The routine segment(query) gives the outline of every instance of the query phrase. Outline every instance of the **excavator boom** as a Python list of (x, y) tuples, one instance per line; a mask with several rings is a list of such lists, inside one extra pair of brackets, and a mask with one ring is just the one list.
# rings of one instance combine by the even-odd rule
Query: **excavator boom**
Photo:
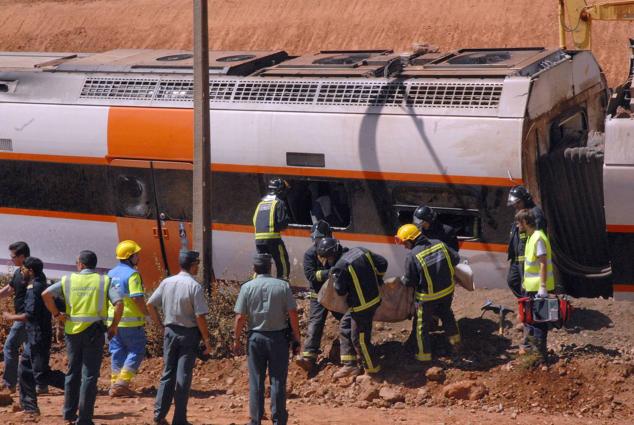
[(573, 42), (575, 48), (585, 50), (591, 48), (591, 25), (593, 20), (618, 21), (634, 21), (634, 1), (604, 2), (587, 5), (585, 0), (559, 0), (560, 38), (561, 47), (566, 48), (565, 37), (566, 32), (571, 34)]

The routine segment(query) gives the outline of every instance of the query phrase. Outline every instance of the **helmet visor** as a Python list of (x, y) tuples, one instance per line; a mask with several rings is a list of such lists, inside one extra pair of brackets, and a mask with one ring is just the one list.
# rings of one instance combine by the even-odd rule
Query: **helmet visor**
[(511, 194), (509, 194), (507, 202), (507, 206), (512, 206), (518, 203), (521, 199)]

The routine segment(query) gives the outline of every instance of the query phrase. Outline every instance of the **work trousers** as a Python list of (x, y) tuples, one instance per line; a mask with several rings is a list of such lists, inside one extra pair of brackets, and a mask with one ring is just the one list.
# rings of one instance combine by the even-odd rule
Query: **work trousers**
[(413, 322), (413, 333), (415, 334), (417, 346), (416, 359), (424, 362), (432, 360), (432, 351), (430, 333), (430, 329), (437, 316), (441, 321), (444, 332), (453, 347), (461, 342), (460, 332), (451, 307), (453, 295), (449, 295), (438, 300), (416, 303), (416, 312)]
[(57, 388), (64, 389), (64, 374), (60, 371), (50, 369), (49, 365), (51, 341), (51, 335), (43, 335), (42, 341), (28, 342), (25, 344), (18, 368), (20, 388), (20, 403), (23, 410), (27, 412), (38, 412), (37, 397), (37, 387), (45, 387), (49, 385)]
[(258, 253), (267, 253), (271, 255), (275, 263), (277, 278), (288, 280), (290, 271), (290, 261), (284, 242), (281, 238), (274, 239), (256, 240), (256, 249)]
[[(311, 298), (310, 303), (310, 309), (307, 336), (305, 340), (304, 347), (303, 357), (312, 358), (316, 359), (320, 351), (321, 340), (323, 335), (323, 331), (329, 311), (314, 298)], [(338, 321), (344, 316), (342, 314), (334, 312), (330, 312)]]
[(340, 322), (340, 338), (341, 360), (343, 364), (351, 365), (356, 363), (357, 355), (361, 357), (363, 366), (368, 373), (376, 373), (380, 371), (381, 367), (378, 363), (378, 357), (374, 346), (371, 341), (372, 329), (372, 322), (376, 307), (367, 311), (359, 312), (352, 312), (348, 311), (342, 318)]
[(524, 267), (524, 263), (516, 261), (510, 261), (509, 266), (509, 270), (507, 276), (507, 282), (508, 286), (516, 297), (519, 298), (523, 296), (523, 290), (522, 286)]
[(68, 361), (68, 371), (65, 379), (63, 417), (66, 421), (77, 421), (76, 425), (94, 425), (92, 420), (97, 393), (97, 384), (100, 373), (100, 368), (102, 363), (105, 340), (105, 327), (102, 322), (96, 322), (83, 331), (77, 334), (66, 334), (65, 338)]
[(175, 409), (172, 425), (187, 425), (187, 407), (192, 378), (192, 374), (196, 358), (196, 354), (201, 338), (198, 328), (190, 328), (174, 325), (169, 325), (165, 327), (163, 353), (164, 367), (155, 402), (154, 417), (156, 421), (163, 419), (167, 416), (173, 400)]
[(525, 341), (523, 346), (537, 354), (543, 359), (545, 360), (547, 356), (547, 339), (549, 327), (548, 323), (536, 323), (532, 324), (524, 324), (524, 333)]
[(285, 330), (280, 331), (256, 331), (250, 332), (248, 339), (249, 398), (250, 425), (260, 425), (264, 414), (265, 384), (267, 368), (269, 373), (271, 402), (271, 418), (274, 425), (287, 425), (288, 415), (286, 408), (286, 384), (288, 369), (289, 345)]
[(21, 321), (15, 321), (11, 327), (3, 348), (4, 360), (4, 374), (3, 379), (5, 387), (15, 388), (18, 378), (19, 348), (26, 342), (26, 323)]
[(111, 354), (111, 385), (117, 384), (128, 385), (137, 372), (145, 356), (146, 346), (146, 334), (143, 326), (138, 326), (134, 327), (119, 327), (117, 334), (109, 343), (109, 350)]

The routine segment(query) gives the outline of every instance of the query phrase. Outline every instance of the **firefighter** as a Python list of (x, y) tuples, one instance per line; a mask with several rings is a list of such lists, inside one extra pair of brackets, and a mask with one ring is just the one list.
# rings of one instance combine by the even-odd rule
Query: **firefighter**
[[(537, 228), (537, 221), (531, 210), (523, 209), (516, 214), (519, 231), (525, 232), (528, 237), (525, 248), (525, 254), (522, 288), (528, 297), (547, 298), (549, 293), (555, 291), (554, 269), (552, 259), (552, 249), (548, 238), (545, 233)], [(521, 355), (530, 350), (539, 356), (541, 361), (546, 361), (547, 348), (548, 323), (536, 323), (532, 324), (525, 324), (525, 333), (527, 345), (520, 350)]]
[(287, 228), (288, 224), (289, 216), (286, 203), (283, 199), (290, 187), (286, 181), (280, 178), (272, 178), (268, 184), (268, 193), (257, 206), (253, 218), (253, 222), (255, 229), (255, 242), (257, 253), (267, 253), (271, 255), (275, 263), (277, 277), (288, 281), (290, 270), (290, 262), (286, 248), (281, 236), (281, 231)]
[[(526, 233), (520, 230), (518, 223), (514, 221), (511, 227), (510, 236), (510, 240), (508, 246), (508, 253), (509, 269), (507, 277), (507, 284), (516, 297), (522, 297), (522, 286), (524, 263), (524, 253), (527, 236)], [(546, 223), (543, 212), (540, 207), (535, 204), (529, 192), (524, 186), (519, 185), (512, 188), (509, 193), (507, 205), (514, 207), (516, 213), (524, 209), (530, 209), (536, 221), (537, 230), (546, 230)]]
[(379, 286), (383, 284), (383, 277), (388, 265), (387, 260), (383, 257), (360, 247), (353, 248), (344, 253), (338, 240), (331, 238), (323, 238), (317, 248), (317, 253), (321, 261), (331, 266), (330, 274), (334, 281), (334, 288), (339, 295), (346, 296), (349, 309), (340, 322), (340, 344), (342, 367), (332, 377), (337, 379), (362, 373), (361, 369), (357, 366), (357, 354), (361, 357), (363, 367), (368, 374), (377, 374), (381, 369), (375, 349), (371, 342), (372, 324), (373, 316), (381, 301)]
[[(42, 294), (42, 299), (53, 316), (65, 323), (65, 339), (68, 361), (68, 370), (65, 380), (63, 416), (65, 421), (79, 425), (90, 425), (92, 421), (97, 393), (97, 383), (103, 358), (103, 351), (105, 340), (105, 333), (110, 339), (116, 335), (119, 322), (123, 313), (123, 303), (118, 293), (110, 284), (109, 277), (96, 273), (97, 257), (94, 252), (86, 250), (80, 252), (76, 262), (77, 272), (62, 277), (61, 281), (50, 286)], [(112, 324), (107, 328), (105, 324), (108, 312), (108, 300), (115, 306), (115, 310)], [(54, 300), (55, 297), (65, 299), (65, 313), (59, 311)]]
[(450, 226), (442, 223), (438, 220), (437, 214), (430, 206), (422, 205), (416, 209), (413, 215), (413, 222), (428, 239), (434, 239), (439, 240), (457, 252), (459, 251), (459, 245), (457, 235), (457, 230)]
[[(108, 272), (112, 285), (118, 292), (124, 303), (123, 316), (119, 324), (117, 335), (109, 341), (109, 350), (111, 354), (111, 387), (108, 394), (112, 397), (135, 395), (130, 388), (130, 382), (136, 374), (145, 355), (146, 338), (145, 329), (145, 319), (149, 314), (145, 302), (145, 293), (141, 277), (137, 269), (140, 257), (141, 247), (135, 242), (131, 240), (124, 240), (118, 244), (115, 250), (116, 258), (120, 261), (117, 266)], [(112, 323), (114, 308), (111, 304), (109, 308), (108, 324)]]
[[(301, 358), (296, 361), (298, 365), (310, 373), (314, 372), (316, 364), (317, 357), (320, 352), (320, 346), (324, 327), (328, 313), (328, 310), (319, 303), (317, 299), (317, 294), (327, 279), (330, 267), (327, 263), (322, 263), (319, 259), (317, 253), (317, 247), (321, 240), (332, 237), (332, 231), (330, 226), (325, 220), (320, 220), (312, 226), (311, 233), (311, 238), (313, 243), (305, 253), (303, 262), (304, 268), (304, 273), (310, 285), (310, 310), (307, 336)], [(343, 315), (335, 312), (330, 312), (339, 322)]]
[(457, 348), (461, 341), (460, 333), (451, 306), (454, 289), (454, 267), (459, 261), (459, 257), (455, 250), (438, 240), (429, 240), (414, 224), (406, 224), (399, 228), (396, 237), (397, 241), (410, 251), (406, 257), (405, 266), (405, 273), (401, 280), (407, 286), (414, 287), (415, 293), (416, 306), (413, 324), (413, 332), (416, 338), (417, 350), (415, 358), (420, 362), (417, 367), (423, 366), (432, 360), (432, 353), (429, 332), (433, 317), (437, 316), (441, 319), (444, 331), (453, 347)]

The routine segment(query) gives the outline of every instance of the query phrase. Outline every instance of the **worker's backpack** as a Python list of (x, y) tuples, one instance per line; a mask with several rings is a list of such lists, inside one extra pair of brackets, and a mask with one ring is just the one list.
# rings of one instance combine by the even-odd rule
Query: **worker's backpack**
[(547, 298), (537, 298), (525, 297), (518, 299), (518, 315), (520, 322), (527, 324), (546, 323), (560, 329), (570, 318), (573, 310), (568, 297), (564, 296), (560, 298), (556, 296)]

